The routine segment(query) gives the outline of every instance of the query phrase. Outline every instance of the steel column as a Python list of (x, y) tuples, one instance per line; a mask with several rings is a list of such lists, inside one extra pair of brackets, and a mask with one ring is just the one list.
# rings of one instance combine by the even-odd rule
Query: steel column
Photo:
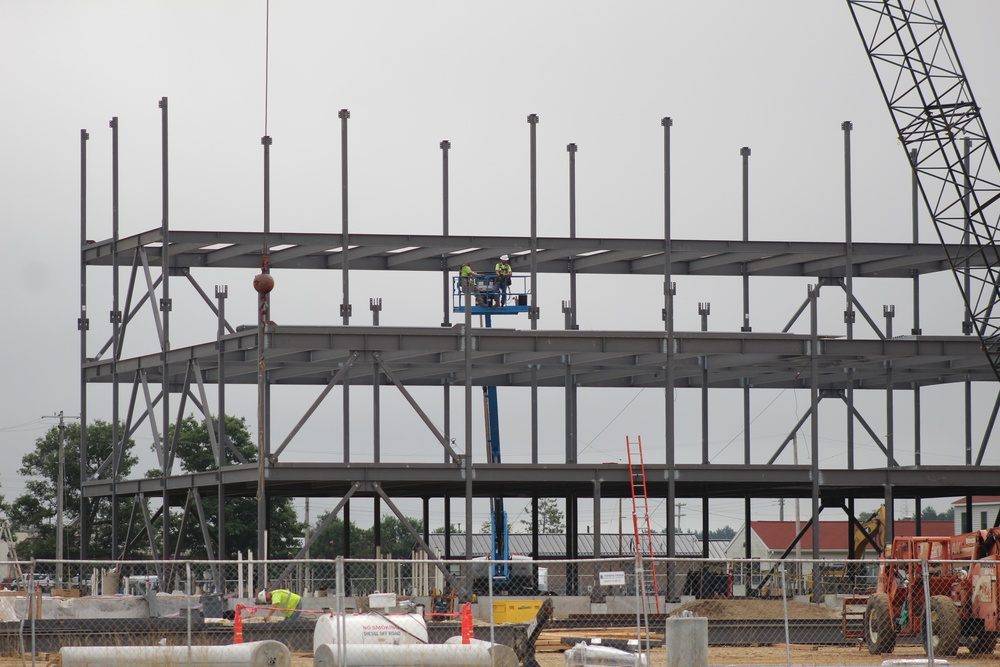
[[(163, 240), (161, 260), (162, 282), (159, 308), (162, 312), (162, 328), (161, 351), (163, 360), (162, 367), (163, 376), (162, 388), (163, 442), (165, 446), (170, 436), (169, 378), (167, 354), (170, 349), (169, 324), (169, 313), (171, 309), (169, 286), (170, 251), (169, 246), (169, 181), (168, 158), (168, 99), (164, 97), (158, 102), (161, 113), (161, 203), (162, 211), (161, 232)], [(163, 500), (162, 532), (162, 554), (169, 554), (169, 523), (170, 511), (167, 493), (167, 478), (170, 474), (169, 458), (165, 449), (161, 468)]]
[[(442, 236), (449, 237), (449, 150), (451, 146), (450, 141), (444, 140), (439, 143), (442, 157)], [(450, 303), (450, 281), (448, 261), (448, 253), (441, 254), (442, 272), (442, 291), (443, 321), (441, 326), (446, 327), (451, 326), (450, 319), (451, 310)]]
[(347, 122), (350, 117), (350, 111), (342, 108), (338, 113), (341, 123), (341, 184), (342, 222), (341, 239), (342, 269), (342, 301), (340, 309), (343, 324), (348, 326), (351, 314), (351, 307), (349, 295), (349, 264), (350, 254), (349, 250), (350, 244), (348, 208), (348, 141)]
[[(819, 489), (819, 400), (818, 373), (819, 365), (818, 304), (818, 291), (810, 285), (809, 289), (810, 301), (810, 362), (812, 378), (810, 382), (811, 428), (811, 497), (812, 505), (811, 520), (814, 524), (812, 536), (812, 558), (816, 559), (820, 558), (819, 514), (821, 510), (820, 506)], [(818, 578), (814, 578), (814, 589), (819, 583)]]
[[(744, 463), (749, 466), (751, 462), (751, 395), (749, 383), (744, 381), (743, 391), (743, 427)], [(749, 241), (749, 159), (751, 152), (750, 147), (742, 147), (741, 152), (743, 167), (743, 222), (742, 237), (743, 241)], [(743, 324), (740, 331), (751, 332), (750, 317), (749, 274), (747, 262), (743, 262), (741, 266), (742, 272), (743, 294)], [(749, 496), (744, 499), (744, 511), (745, 525), (750, 526), (752, 506)], [(750, 553), (750, 541), (746, 539), (746, 558)], [(705, 549), (707, 549), (708, 530), (705, 530)]]
[[(913, 395), (914, 465), (921, 466), (922, 454), (921, 431), (921, 407), (920, 386), (915, 384), (912, 388)], [(912, 240), (915, 245), (919, 243), (919, 181), (915, 169), (911, 177), (911, 214)], [(912, 299), (913, 319), (911, 331), (911, 335), (918, 336), (922, 333), (920, 322), (920, 271), (914, 268), (911, 272), (912, 278)], [(920, 535), (921, 499), (915, 498), (915, 514), (917, 522), (917, 531)], [(918, 153), (916, 148), (909, 150), (911, 164), (917, 164)]]
[(565, 395), (565, 457), (566, 463), (576, 463), (578, 459), (577, 426), (577, 393), (573, 376), (571, 359), (572, 355), (566, 355), (565, 362), (565, 385), (564, 389)]
[[(576, 158), (577, 146), (574, 142), (567, 145), (569, 158), (569, 235), (571, 239), (576, 238)], [(575, 256), (571, 256), (568, 263), (569, 272), (570, 306), (568, 328), (574, 330), (579, 329), (577, 315), (578, 311), (577, 296), (577, 286), (575, 266)]]
[[(664, 190), (664, 302), (663, 317), (665, 325), (666, 367), (664, 377), (665, 462), (667, 469), (666, 525), (670, 527), (667, 534), (667, 556), (672, 559), (675, 555), (674, 518), (674, 508), (676, 500), (676, 487), (674, 421), (675, 417), (673, 396), (674, 386), (674, 323), (673, 306), (674, 288), (672, 276), (671, 195), (671, 167), (670, 132), (673, 122), (670, 117), (663, 117), (660, 122), (663, 128)], [(668, 595), (673, 599), (673, 576), (668, 576)]]
[[(472, 408), (473, 403), (472, 390), (472, 348), (471, 283), (462, 286), (464, 293), (464, 326), (463, 335), (464, 369), (464, 385), (465, 455), (462, 463), (465, 479), (465, 534), (464, 557), (467, 562), (465, 567), (464, 578), (467, 583), (471, 581), (472, 535), (473, 509), (473, 453)], [(471, 599), (471, 585), (462, 596), (467, 599)]]
[[(601, 549), (601, 522), (602, 516), (601, 507), (602, 503), (601, 488), (602, 481), (600, 477), (594, 478), (593, 491), (593, 514), (594, 518), (593, 535), (593, 549), (592, 558), (597, 559), (603, 557)], [(533, 557), (538, 557), (534, 553)], [(595, 572), (595, 578), (598, 573)]]
[(224, 336), (226, 332), (225, 303), (228, 296), (228, 285), (220, 285), (215, 287), (215, 294), (218, 301), (217, 309), (218, 313), (218, 421), (218, 456), (217, 465), (219, 476), (217, 491), (218, 513), (217, 517), (218, 529), (218, 552), (220, 560), (228, 558), (228, 554), (226, 550), (226, 533), (225, 490), (223, 479), (222, 470), (226, 463), (226, 440), (227, 436), (226, 419), (226, 384), (225, 347)]
[[(90, 136), (85, 129), (81, 129), (80, 134), (80, 240), (81, 254), (87, 243), (87, 142)], [(87, 361), (87, 331), (89, 327), (89, 319), (87, 313), (87, 265), (81, 258), (80, 275), (80, 308), (78, 320), (78, 329), (80, 333), (80, 367)], [(87, 460), (88, 456), (87, 437), (87, 383), (82, 373), (80, 379), (80, 416), (81, 420), (79, 458), (81, 474), (81, 483), (87, 479)], [(90, 537), (90, 523), (87, 519), (89, 501), (81, 491), (79, 511), (80, 533), (80, 559), (87, 559)]]
[[(749, 241), (749, 158), (752, 150), (748, 147), (743, 147), (740, 152), (742, 158), (742, 237), (743, 241)], [(747, 332), (751, 331), (749, 307), (749, 275), (747, 269), (747, 262), (741, 262), (743, 296), (742, 309), (743, 321), (740, 331)]]
[[(851, 135), (853, 127), (852, 121), (845, 121), (841, 124), (844, 146), (844, 218), (845, 240), (845, 294), (846, 302), (844, 316), (847, 340), (852, 340), (854, 336), (854, 326), (856, 319), (854, 308), (853, 279), (854, 268), (853, 253), (853, 225)], [(846, 401), (848, 406), (846, 424), (847, 467), (852, 470), (855, 466), (854, 400), (854, 365), (846, 368), (847, 376)], [(848, 511), (850, 516), (855, 516), (854, 498), (848, 499)], [(849, 526), (849, 540), (853, 540), (853, 532)]]
[(113, 385), (112, 390), (112, 488), (111, 503), (112, 525), (112, 560), (120, 559), (118, 526), (120, 521), (117, 491), (117, 483), (121, 475), (120, 464), (125, 444), (120, 439), (119, 423), (120, 419), (119, 413), (120, 391), (117, 364), (121, 354), (120, 343), (120, 331), (121, 321), (119, 279), (119, 261), (117, 246), (120, 231), (119, 226), (119, 188), (118, 117), (113, 117), (110, 122), (112, 133), (112, 250), (113, 254), (112, 275), (112, 310), (110, 315), (112, 327), (112, 363), (111, 372)]
[(529, 317), (532, 331), (536, 329), (539, 315), (537, 297), (537, 253), (538, 249), (537, 226), (537, 170), (536, 166), (537, 144), (537, 125), (540, 118), (535, 114), (531, 114), (526, 118), (530, 128), (530, 260), (530, 287), (531, 295)]

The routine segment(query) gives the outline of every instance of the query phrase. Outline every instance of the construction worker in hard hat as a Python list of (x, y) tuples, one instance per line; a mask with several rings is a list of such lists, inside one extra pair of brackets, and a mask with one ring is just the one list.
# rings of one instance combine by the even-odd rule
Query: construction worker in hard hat
[(257, 600), (259, 604), (267, 604), (271, 606), (263, 621), (268, 621), (276, 611), (280, 611), (285, 617), (286, 621), (293, 621), (298, 620), (301, 612), (302, 604), (302, 597), (286, 589), (279, 589), (271, 590), (263, 589), (258, 593)]
[(509, 257), (506, 253), (500, 256), (498, 263), (494, 266), (497, 277), (497, 281), (500, 293), (500, 299), (497, 305), (502, 306), (506, 304), (508, 289), (511, 283), (512, 268), (508, 263)]
[(471, 262), (466, 261), (462, 266), (460, 270), (460, 283), (463, 293), (466, 291), (466, 287), (468, 287), (468, 292), (475, 297), (475, 305), (480, 306), (486, 305), (480, 292), (484, 291), (485, 286), (474, 279), (482, 276), (472, 268)]

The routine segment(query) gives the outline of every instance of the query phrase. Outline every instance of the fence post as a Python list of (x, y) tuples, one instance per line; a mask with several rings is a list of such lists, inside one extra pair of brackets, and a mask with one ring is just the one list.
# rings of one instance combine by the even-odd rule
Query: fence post
[[(922, 573), (922, 577), (924, 598), (924, 618), (926, 630), (926, 648), (928, 659), (928, 664), (935, 665), (934, 637), (934, 633), (931, 610), (931, 597), (929, 585), (929, 571), (927, 558), (922, 558), (920, 564)], [(914, 613), (911, 609), (910, 614)]]
[(192, 569), (190, 561), (185, 563), (185, 584), (187, 603), (187, 645), (189, 649), (192, 645), (192, 606), (193, 600), (192, 573)]
[(346, 603), (345, 596), (346, 592), (345, 569), (344, 560), (343, 556), (336, 556), (336, 573), (335, 577), (336, 581), (335, 585), (336, 589), (336, 601), (335, 605), (337, 612), (337, 617), (336, 621), (338, 630), (337, 652), (338, 656), (338, 664), (342, 665), (346, 664), (347, 637), (346, 620)]

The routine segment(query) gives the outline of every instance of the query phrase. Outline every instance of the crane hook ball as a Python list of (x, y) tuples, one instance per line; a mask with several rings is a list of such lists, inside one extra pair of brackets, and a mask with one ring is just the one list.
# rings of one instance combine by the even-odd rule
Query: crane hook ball
[(274, 278), (268, 273), (262, 273), (255, 276), (253, 280), (253, 286), (256, 291), (261, 294), (267, 294), (271, 292), (274, 286)]

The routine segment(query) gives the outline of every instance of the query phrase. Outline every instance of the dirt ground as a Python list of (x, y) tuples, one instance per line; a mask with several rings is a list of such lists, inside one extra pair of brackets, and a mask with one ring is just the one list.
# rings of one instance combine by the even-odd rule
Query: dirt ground
[[(864, 648), (799, 646), (794, 644), (787, 652), (784, 645), (716, 648), (709, 648), (709, 664), (713, 667), (744, 666), (771, 666), (776, 667), (790, 664), (798, 666), (877, 666), (887, 659), (924, 658), (924, 651), (918, 647), (901, 646), (890, 656), (871, 656)], [(981, 667), (995, 665), (1000, 666), (1000, 653), (990, 657), (968, 655), (964, 650), (961, 654), (948, 658), (949, 664)], [(539, 667), (565, 667), (565, 658), (562, 653), (538, 653), (536, 657)], [(31, 667), (31, 656), (26, 656), (24, 663), (19, 657), (0, 657), (0, 667)], [(311, 653), (293, 654), (293, 667), (313, 667), (313, 657)], [(648, 665), (661, 666), (666, 664), (665, 648), (653, 649)], [(38, 655), (34, 664), (40, 667), (46, 667), (56, 656)]]
[[(709, 647), (709, 664), (713, 667), (752, 666), (877, 666), (887, 659), (912, 659), (926, 657), (921, 646), (899, 645), (892, 655), (872, 656), (860, 642), (853, 646), (760, 645)], [(700, 600), (688, 604), (681, 608), (710, 619), (746, 620), (779, 619), (784, 618), (785, 606), (781, 600)], [(796, 619), (816, 619), (841, 618), (839, 609), (818, 605), (787, 601), (788, 617)], [(970, 656), (963, 647), (958, 656), (948, 657), (949, 664), (981, 667), (994, 665), (1000, 667), (1000, 651), (992, 656)], [(535, 657), (540, 667), (565, 667), (565, 657), (562, 652), (538, 652)], [(32, 665), (29, 655), (24, 661), (15, 657), (0, 657), (0, 667), (24, 667)], [(313, 657), (311, 653), (293, 654), (293, 667), (313, 667)], [(648, 664), (652, 666), (666, 665), (666, 650), (661, 647), (653, 650)], [(44, 667), (54, 660), (55, 656), (39, 655), (34, 664)]]
[[(799, 666), (877, 666), (887, 659), (909, 659), (926, 657), (920, 647), (899, 647), (892, 655), (872, 656), (864, 648), (796, 646), (790, 646), (790, 662), (784, 645), (767, 646), (710, 648), (708, 654), (711, 667), (748, 666), (768, 666), (777, 667), (789, 664)], [(991, 658), (960, 653), (948, 659), (950, 665), (966, 665), (970, 667), (987, 667), (1000, 665), (1000, 652)], [(537, 653), (536, 659), (540, 667), (565, 667), (564, 653)], [(659, 667), (666, 664), (665, 648), (658, 648), (653, 650), (648, 663), (651, 667)], [(300, 654), (293, 661), (293, 667), (313, 667), (312, 654)], [(2, 664), (0, 667), (21, 667), (19, 663), (15, 665)]]
[[(856, 646), (767, 645), (712, 647), (708, 650), (709, 664), (715, 667), (753, 665), (757, 666), (806, 665), (825, 666), (838, 665), (876, 666), (889, 659), (910, 659), (927, 657), (922, 647), (899, 645), (892, 655), (872, 656), (860, 642)], [(781, 600), (701, 600), (690, 603), (680, 608), (710, 619), (741, 620), (775, 620), (784, 618), (786, 604)], [(794, 619), (840, 619), (840, 609), (820, 605), (787, 601), (788, 616)], [(948, 658), (950, 665), (1000, 666), (1000, 651), (993, 656), (972, 656), (961, 648), (959, 655)], [(562, 653), (537, 653), (536, 658), (541, 667), (564, 667), (565, 659)], [(652, 650), (650, 665), (666, 665), (666, 656), (664, 647)]]
[[(852, 649), (841, 647), (818, 647), (792, 646), (790, 651), (791, 661), (787, 661), (786, 649), (784, 645), (763, 647), (726, 647), (709, 649), (709, 663), (712, 667), (747, 666), (783, 666), (789, 664), (799, 666), (877, 666), (887, 659), (925, 658), (923, 650), (915, 647), (900, 647), (890, 656), (872, 656), (865, 650)], [(965, 654), (949, 658), (949, 664), (973, 667), (1000, 665), (1000, 652), (993, 659)], [(565, 656), (561, 653), (540, 653), (535, 656), (540, 667), (565, 667)], [(661, 667), (666, 664), (665, 648), (653, 649), (648, 664), (652, 667)], [(293, 667), (313, 667), (312, 654), (303, 654), (293, 659)], [(0, 667), (16, 667), (4, 664)]]
[(670, 613), (674, 615), (681, 610), (688, 610), (696, 615), (710, 619), (736, 620), (743, 619), (752, 620), (757, 619), (774, 620), (784, 618), (786, 603), (789, 619), (839, 619), (842, 613), (839, 609), (822, 605), (788, 601), (764, 599), (742, 599), (738, 600), (710, 599), (693, 601)]

